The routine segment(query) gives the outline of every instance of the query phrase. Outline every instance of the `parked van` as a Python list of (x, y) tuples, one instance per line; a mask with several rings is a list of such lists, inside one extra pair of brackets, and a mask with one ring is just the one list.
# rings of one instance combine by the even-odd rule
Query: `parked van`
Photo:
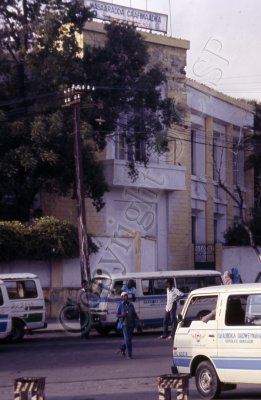
[(195, 379), (197, 390), (203, 399), (212, 399), (219, 396), (220, 392), (223, 390), (236, 388), (236, 384), (260, 384), (261, 354), (261, 284), (252, 284), (238, 284), (209, 287), (192, 291), (188, 297), (181, 313), (178, 317), (179, 323), (175, 334), (173, 348), (174, 372), (191, 374)]
[(3, 281), (0, 280), (0, 339), (4, 339), (5, 338), (10, 334), (12, 326), (11, 313), (11, 307), (6, 288)]
[[(181, 270), (177, 271), (140, 272), (132, 273), (128, 273), (125, 275), (110, 275), (100, 274), (93, 277), (91, 289), (95, 297), (90, 300), (93, 326), (99, 333), (104, 334), (116, 329), (116, 316), (117, 306), (121, 300), (120, 295), (122, 291), (129, 291), (130, 300), (134, 302), (135, 308), (139, 316), (143, 323), (143, 328), (156, 328), (162, 326), (166, 301), (166, 280), (170, 277), (174, 277), (174, 284), (186, 297), (191, 290), (202, 287), (222, 284), (222, 278), (219, 272), (211, 270)], [(178, 301), (178, 310), (181, 310), (184, 303), (184, 298)], [(127, 288), (129, 283), (129, 290)]]
[(0, 278), (4, 283), (7, 291), (11, 306), (12, 330), (9, 336), (10, 341), (17, 342), (22, 340), (26, 331), (44, 328), (47, 326), (45, 319), (45, 305), (43, 293), (40, 281), (36, 275), (29, 273), (11, 273), (7, 274), (0, 274)]

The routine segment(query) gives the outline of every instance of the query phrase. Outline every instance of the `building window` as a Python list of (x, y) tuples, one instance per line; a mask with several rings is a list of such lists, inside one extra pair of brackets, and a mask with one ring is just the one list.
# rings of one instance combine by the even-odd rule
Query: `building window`
[(127, 116), (120, 116), (117, 128), (115, 138), (116, 136), (115, 147), (115, 157), (116, 159), (132, 161), (143, 162), (147, 161), (146, 159), (147, 155), (146, 148), (146, 142), (141, 138), (133, 132), (133, 130), (128, 127), (128, 121)]
[(191, 131), (191, 136), (190, 140), (191, 142), (191, 174), (195, 176), (205, 177), (205, 132), (203, 126), (198, 124), (193, 124)]
[(192, 216), (191, 221), (192, 237), (192, 244), (195, 244), (196, 242), (196, 216)]
[(220, 179), (225, 182), (225, 139), (224, 134), (220, 133), (221, 132), (214, 131), (213, 136), (213, 180), (215, 181), (219, 181)]
[(196, 175), (196, 141), (196, 131), (192, 129), (191, 132), (191, 173), (192, 175)]
[(244, 151), (242, 146), (240, 143), (240, 139), (234, 136), (233, 141), (233, 184), (235, 185), (244, 186)]

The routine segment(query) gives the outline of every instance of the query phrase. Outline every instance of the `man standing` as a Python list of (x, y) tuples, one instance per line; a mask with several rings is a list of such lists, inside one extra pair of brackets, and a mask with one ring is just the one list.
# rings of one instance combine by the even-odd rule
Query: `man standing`
[(124, 343), (120, 347), (120, 352), (122, 356), (126, 356), (126, 349), (127, 351), (128, 359), (132, 359), (132, 338), (133, 332), (135, 325), (135, 321), (139, 319), (134, 306), (129, 300), (127, 292), (121, 292), (121, 296), (123, 300), (119, 305), (117, 311), (117, 317), (119, 320), (117, 326), (118, 329), (122, 329), (124, 339)]
[(85, 280), (83, 280), (81, 289), (78, 291), (77, 300), (77, 301), (79, 308), (80, 323), (81, 335), (82, 338), (88, 338), (91, 325), (90, 313), (89, 312), (88, 300), (87, 296), (88, 282)]
[[(163, 332), (160, 338), (165, 339), (173, 339), (177, 325), (177, 318), (176, 314), (177, 308), (177, 300), (184, 295), (183, 293), (176, 288), (175, 289), (174, 283), (174, 279), (172, 278), (168, 278), (167, 281), (167, 301), (165, 309), (165, 314), (163, 322)], [(169, 323), (171, 326), (171, 331), (169, 337), (168, 334), (168, 329)]]

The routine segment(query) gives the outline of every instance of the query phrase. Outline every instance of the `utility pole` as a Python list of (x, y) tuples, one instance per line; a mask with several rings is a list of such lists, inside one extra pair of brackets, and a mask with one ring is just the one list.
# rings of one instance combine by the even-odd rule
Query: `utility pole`
[(83, 184), (82, 152), (82, 145), (80, 131), (80, 112), (81, 94), (95, 90), (95, 88), (88, 85), (72, 85), (72, 87), (64, 90), (64, 107), (73, 107), (74, 129), (74, 155), (75, 163), (76, 185), (77, 210), (78, 224), (79, 247), (81, 275), (81, 280), (87, 280), (90, 284), (91, 278), (88, 245), (87, 230), (87, 226), (84, 191)]

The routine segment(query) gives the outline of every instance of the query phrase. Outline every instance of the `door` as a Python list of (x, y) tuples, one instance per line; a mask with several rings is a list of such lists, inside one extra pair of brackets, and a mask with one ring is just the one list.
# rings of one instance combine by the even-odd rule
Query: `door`
[(218, 336), (218, 345), (219, 351), (216, 363), (220, 379), (225, 382), (240, 383), (247, 383), (260, 384), (261, 354), (261, 336), (260, 332), (261, 324), (261, 291), (260, 293), (244, 294), (234, 294), (228, 295), (224, 302), (222, 320), (222, 324)]
[(139, 302), (140, 306), (140, 317), (144, 323), (144, 327), (161, 327), (163, 323), (166, 301), (166, 278), (145, 278), (141, 280), (141, 285), (142, 295)]
[(0, 338), (4, 338), (7, 337), (11, 330), (11, 320), (10, 311), (11, 311), (8, 298), (7, 295), (6, 289), (4, 285), (1, 285), (0, 288)]
[[(194, 357), (203, 356), (210, 358), (217, 356), (217, 328), (218, 324), (214, 312), (217, 308), (218, 296), (215, 295), (211, 296), (192, 296), (183, 316), (183, 320), (179, 323), (175, 334), (173, 354), (174, 364), (178, 369), (179, 373), (190, 373), (190, 365)], [(210, 318), (204, 318), (208, 315), (211, 315)]]

